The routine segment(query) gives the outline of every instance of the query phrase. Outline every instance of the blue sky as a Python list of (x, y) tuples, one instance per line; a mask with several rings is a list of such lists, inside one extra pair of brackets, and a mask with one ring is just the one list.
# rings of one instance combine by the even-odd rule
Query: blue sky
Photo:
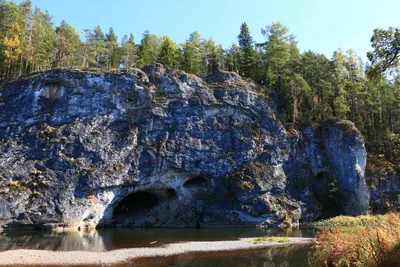
[(105, 33), (112, 26), (120, 39), (125, 34), (134, 33), (136, 43), (140, 41), (143, 32), (147, 30), (158, 35), (168, 35), (175, 41), (180, 43), (187, 39), (189, 34), (197, 29), (203, 37), (213, 37), (216, 42), (227, 48), (236, 40), (241, 23), (246, 21), (255, 40), (259, 42), (265, 40), (261, 34), (261, 28), (277, 20), (287, 26), (296, 37), (301, 51), (310, 50), (324, 54), (330, 58), (333, 52), (339, 47), (346, 49), (353, 48), (364, 60), (366, 52), (370, 50), (370, 39), (373, 29), (379, 27), (386, 28), (390, 26), (400, 27), (400, 0), (245, 0), (191, 0), (155, 0), (149, 1), (121, 0), (33, 0), (33, 4), (53, 15), (54, 22), (58, 25), (63, 19), (72, 25), (82, 34), (84, 29), (91, 28), (100, 25)]

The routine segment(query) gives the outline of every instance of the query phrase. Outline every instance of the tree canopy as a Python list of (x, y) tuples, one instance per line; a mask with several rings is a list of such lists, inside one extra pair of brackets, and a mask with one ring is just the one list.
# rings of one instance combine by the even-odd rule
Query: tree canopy
[(238, 73), (245, 79), (252, 79), (259, 84), (262, 95), (266, 98), (279, 99), (276, 103), (286, 126), (299, 129), (308, 125), (325, 119), (336, 118), (352, 120), (363, 134), (368, 150), (384, 154), (391, 160), (398, 160), (400, 156), (400, 88), (400, 77), (398, 70), (400, 63), (400, 29), (393, 27), (386, 29), (375, 29), (372, 34), (371, 43), (372, 49), (367, 55), (369, 61), (366, 65), (353, 49), (337, 49), (330, 57), (311, 51), (302, 51), (298, 48), (296, 38), (285, 25), (275, 22), (260, 29), (265, 40), (254, 40), (245, 21), (238, 28), (237, 42), (225, 49), (212, 38), (204, 38), (198, 31), (193, 31), (183, 43), (178, 44), (168, 36), (161, 36), (145, 31), (137, 43), (132, 34), (127, 33), (120, 41), (112, 26), (106, 33), (99, 25), (93, 29), (86, 29), (82, 39), (74, 27), (63, 20), (59, 25), (55, 25), (50, 14), (37, 8), (33, 8), (30, 0), (25, 0), (18, 4), (9, 0), (0, 0), (0, 82), (9, 80), (28, 73), (56, 68), (93, 68), (105, 70), (138, 68), (153, 63), (159, 62), (170, 68), (180, 69), (201, 76), (206, 76), (220, 69)]

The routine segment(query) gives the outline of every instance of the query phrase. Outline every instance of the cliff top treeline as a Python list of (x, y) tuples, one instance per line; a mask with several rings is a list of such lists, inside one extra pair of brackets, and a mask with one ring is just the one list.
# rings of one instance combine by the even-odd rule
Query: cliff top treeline
[(372, 51), (367, 54), (370, 63), (364, 64), (355, 51), (338, 49), (330, 59), (323, 55), (310, 51), (300, 53), (295, 38), (284, 25), (277, 23), (262, 28), (263, 40), (254, 41), (246, 22), (242, 24), (237, 38), (239, 43), (225, 49), (215, 43), (213, 39), (205, 39), (196, 31), (190, 34), (187, 40), (181, 44), (177, 44), (167, 36), (157, 36), (146, 31), (138, 44), (132, 34), (126, 35), (120, 41), (111, 27), (106, 34), (99, 26), (92, 30), (86, 29), (84, 41), (73, 26), (64, 21), (59, 25), (54, 25), (51, 15), (33, 6), (30, 0), (23, 1), (19, 4), (8, 0), (0, 0), (0, 81), (7, 81), (28, 73), (55, 68), (70, 68), (75, 69), (96, 68), (104, 70), (139, 68), (146, 65), (157, 62), (171, 68), (179, 69), (198, 75), (208, 75), (219, 69), (236, 72), (245, 77), (251, 78), (274, 91), (265, 90), (265, 95), (275, 93), (279, 96), (283, 119), (290, 127), (299, 128), (307, 124), (329, 118), (339, 118), (352, 120), (363, 134), (369, 151), (379, 154), (385, 154), (387, 159), (396, 162), (400, 155), (400, 85), (397, 73), (389, 78), (388, 72), (399, 65), (400, 35), (398, 28), (376, 29), (371, 39)]

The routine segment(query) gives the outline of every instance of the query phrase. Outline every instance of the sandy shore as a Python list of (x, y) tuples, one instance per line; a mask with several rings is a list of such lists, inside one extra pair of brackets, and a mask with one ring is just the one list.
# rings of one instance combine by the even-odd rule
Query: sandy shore
[(0, 266), (25, 265), (68, 265), (105, 264), (116, 264), (141, 258), (160, 257), (164, 257), (190, 253), (202, 253), (224, 251), (249, 250), (266, 248), (276, 246), (299, 244), (309, 244), (313, 243), (315, 239), (311, 238), (290, 238), (289, 242), (280, 243), (276, 242), (266, 242), (258, 244), (254, 244), (252, 238), (247, 238), (233, 241), (192, 242), (174, 243), (159, 247), (150, 247), (138, 248), (122, 249), (105, 252), (70, 251), (60, 251), (60, 252), (40, 250), (13, 250), (0, 252)]

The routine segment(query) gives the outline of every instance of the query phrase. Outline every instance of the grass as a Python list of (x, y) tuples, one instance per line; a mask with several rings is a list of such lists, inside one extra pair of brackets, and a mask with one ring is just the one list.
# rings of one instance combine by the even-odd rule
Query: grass
[(290, 239), (287, 237), (270, 237), (264, 236), (266, 237), (259, 237), (254, 239), (253, 242), (255, 244), (261, 244), (267, 242), (276, 242), (281, 243), (290, 242)]
[(357, 216), (359, 217), (345, 216), (339, 216), (332, 218), (315, 222), (302, 224), (302, 228), (316, 229), (319, 230), (328, 228), (341, 227), (349, 227), (362, 226), (367, 227), (376, 226), (388, 220), (388, 215), (373, 215), (375, 216), (367, 215)]
[(392, 213), (384, 215), (351, 217), (341, 216), (316, 223), (315, 228), (320, 229), (316, 236), (318, 241), (314, 244), (310, 253), (309, 261), (311, 266), (388, 266), (400, 266), (400, 214), (395, 214)]

